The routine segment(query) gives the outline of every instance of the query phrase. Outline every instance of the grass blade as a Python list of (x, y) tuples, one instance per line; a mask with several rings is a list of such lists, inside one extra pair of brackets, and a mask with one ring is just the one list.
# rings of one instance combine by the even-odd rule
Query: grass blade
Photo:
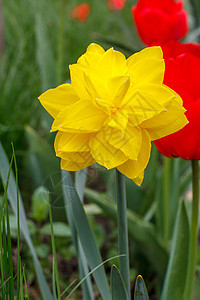
[(25, 288), (25, 300), (29, 300), (28, 291), (26, 278), (25, 273), (25, 267), (23, 267), (23, 276)]
[[(118, 258), (122, 256), (125, 256), (123, 255), (118, 255), (113, 257), (112, 257), (106, 260), (97, 266), (84, 277), (73, 289), (70, 293), (65, 299), (66, 300), (70, 299), (69, 298), (74, 292), (87, 278), (89, 276), (92, 274), (106, 263), (116, 258)], [(63, 295), (66, 291), (66, 290), (61, 294)]]
[(15, 154), (14, 145), (12, 144), (13, 157), (14, 161), (15, 171), (16, 182), (17, 192), (17, 229), (18, 233), (17, 244), (17, 278), (17, 300), (19, 297), (20, 279), (20, 223), (19, 206), (19, 195), (18, 178), (18, 172), (16, 158)]
[[(44, 300), (52, 300), (53, 298), (43, 273), (39, 262), (31, 239), (27, 224), (27, 221), (25, 211), (23, 206), (23, 202), (19, 191), (19, 202), (20, 218), (21, 232), (22, 232), (25, 239), (30, 250), (34, 261), (34, 265), (41, 292)], [(17, 212), (17, 189), (15, 180), (13, 172), (11, 171), (8, 187), (7, 194), (11, 206), (14, 213), (16, 214)], [(1, 144), (0, 142), (0, 159), (1, 163), (0, 170), (0, 175), (2, 179), (3, 182), (6, 182), (9, 169), (9, 163), (7, 157)]]

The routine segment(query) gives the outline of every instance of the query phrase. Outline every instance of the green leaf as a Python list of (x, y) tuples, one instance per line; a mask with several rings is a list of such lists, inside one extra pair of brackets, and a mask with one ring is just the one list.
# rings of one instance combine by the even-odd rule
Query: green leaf
[[(165, 270), (167, 266), (168, 256), (167, 252), (160, 243), (157, 238), (155, 230), (153, 225), (147, 221), (143, 220), (139, 215), (128, 209), (127, 214), (129, 235), (132, 240), (136, 243), (140, 251), (144, 254), (160, 276), (164, 276)], [(85, 189), (85, 194), (88, 199), (98, 205), (103, 211), (105, 215), (117, 221), (117, 208), (115, 203), (104, 194), (93, 191), (89, 189)]]
[[(93, 269), (102, 263), (101, 257), (95, 240), (90, 226), (82, 204), (77, 193), (76, 189), (75, 189), (69, 172), (65, 171), (62, 171), (63, 191), (66, 211), (70, 211), (68, 210), (71, 209), (71, 213), (82, 247), (88, 263), (91, 269)], [(94, 277), (100, 292), (104, 300), (109, 300), (110, 298), (109, 288), (106, 276), (105, 271), (103, 266), (102, 266), (93, 273)]]
[[(16, 215), (12, 214), (9, 217), (10, 226), (11, 230), (11, 237), (17, 239), (18, 237), (18, 226), (17, 219)], [(27, 220), (27, 223), (30, 235), (34, 235), (36, 233), (37, 229), (36, 230), (36, 225), (33, 221), (29, 220)]]
[[(141, 275), (138, 275), (136, 281), (134, 295), (134, 300), (149, 300), (149, 298), (146, 286), (144, 281)], [(170, 299), (174, 299), (176, 298), (172, 298)]]
[[(47, 141), (40, 137), (36, 131), (32, 128), (30, 126), (26, 126), (25, 128), (25, 132), (29, 146), (29, 155), (28, 159), (29, 159), (28, 163), (30, 167), (31, 176), (33, 177), (36, 186), (42, 185), (40, 184), (44, 182), (46, 187), (48, 182), (45, 180), (53, 174), (57, 173), (60, 175), (59, 161), (56, 157), (53, 148)], [(47, 186), (47, 188), (51, 191), (49, 186)]]
[(41, 242), (39, 245), (35, 246), (35, 250), (39, 258), (45, 259), (49, 254), (50, 252), (50, 246), (45, 244), (41, 244)]
[[(72, 228), (72, 233), (75, 234), (73, 239), (76, 240), (76, 249), (78, 257), (79, 270), (81, 279), (85, 277), (86, 277), (86, 279), (82, 284), (83, 296), (83, 300), (94, 300), (93, 288), (92, 287), (91, 277), (86, 275), (90, 272), (89, 271), (88, 264), (80, 241), (78, 238), (77, 234), (77, 230), (75, 230), (75, 226), (73, 219), (73, 213), (70, 218), (69, 214), (73, 211), (69, 210), (68, 215), (68, 216), (73, 224), (71, 224), (74, 228), (73, 230)], [(75, 186), (81, 202), (83, 203), (85, 185), (86, 183), (87, 169), (85, 169), (75, 172)]]
[(46, 220), (46, 219), (48, 215), (48, 207), (49, 195), (49, 191), (43, 186), (39, 186), (34, 192), (32, 196), (32, 208), (31, 215), (33, 219), (39, 222)]
[[(27, 223), (26, 215), (25, 212), (21, 195), (19, 194), (19, 205), (21, 230), (33, 257), (35, 269), (37, 276), (40, 288), (42, 293), (43, 299), (47, 300), (51, 300), (53, 299), (47, 283), (46, 281), (43, 273), (38, 259), (31, 239)], [(10, 202), (10, 204), (14, 213), (17, 214), (17, 189), (14, 175), (12, 171), (11, 171), (8, 188), (7, 193), (8, 198)], [(1, 144), (0, 142), (0, 159), (1, 163), (0, 168), (0, 175), (2, 179), (3, 182), (6, 182), (9, 168), (9, 163), (7, 157)]]
[[(55, 238), (53, 230), (53, 222), (51, 209), (50, 202), (49, 205), (49, 216), (51, 228), (51, 240), (52, 244), (53, 260), (53, 283), (54, 289), (53, 287), (54, 292), (53, 295), (57, 294), (56, 299), (61, 300), (60, 287), (60, 282), (58, 273), (57, 258), (56, 253), (56, 249)], [(56, 294), (55, 287), (56, 286), (57, 293)]]
[(41, 15), (37, 14), (36, 17), (35, 25), (36, 45), (37, 60), (40, 72), (40, 76), (42, 83), (42, 89), (44, 90), (48, 88), (53, 87), (56, 85), (56, 66), (55, 61), (52, 50), (53, 48), (50, 43), (47, 32), (46, 28), (46, 24), (43, 20)]
[(55, 221), (56, 220), (66, 221), (65, 210), (63, 210), (64, 204), (62, 194), (62, 187), (60, 183), (61, 181), (61, 173), (59, 165), (59, 159), (55, 155), (53, 148), (47, 141), (39, 136), (37, 132), (27, 125), (25, 129), (27, 139), (29, 144), (28, 162), (27, 165), (29, 169), (30, 175), (34, 182), (36, 187), (40, 186), (41, 184), (46, 187), (49, 191), (51, 196), (52, 206), (52, 213)]
[(188, 247), (189, 243), (189, 224), (186, 210), (184, 201), (182, 201), (179, 206), (179, 209), (177, 214), (175, 226), (172, 243), (169, 261), (163, 289), (161, 298), (162, 300), (175, 299), (183, 299), (183, 296), (185, 285), (187, 270)]
[[(69, 226), (62, 222), (53, 222), (53, 228), (54, 236), (59, 237), (71, 237), (71, 232)], [(46, 223), (40, 230), (40, 233), (48, 235), (51, 235), (51, 227), (50, 223)]]
[(111, 292), (112, 300), (128, 300), (128, 296), (125, 285), (122, 278), (120, 273), (116, 266), (114, 265), (112, 266), (111, 275)]

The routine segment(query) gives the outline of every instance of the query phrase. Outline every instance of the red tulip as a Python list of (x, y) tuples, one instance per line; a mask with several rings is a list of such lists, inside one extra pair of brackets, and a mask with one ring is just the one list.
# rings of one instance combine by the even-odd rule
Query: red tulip
[(142, 40), (145, 44), (149, 45), (155, 42), (159, 43), (163, 43), (167, 42), (171, 40), (178, 40), (184, 37), (188, 31), (188, 27), (187, 14), (183, 7), (183, 1), (163, 0), (138, 0), (137, 4), (132, 9), (132, 13), (135, 24), (139, 35)]
[(107, 0), (107, 3), (110, 10), (119, 10), (123, 9), (124, 6), (126, 2), (126, 0)]
[(162, 47), (165, 60), (165, 71), (164, 84), (165, 84), (177, 92), (183, 98), (183, 105), (186, 110), (186, 116), (189, 122), (183, 129), (175, 133), (155, 141), (155, 145), (162, 154), (168, 157), (180, 157), (187, 160), (200, 159), (200, 78), (199, 74), (200, 70), (200, 46), (193, 44), (182, 44), (178, 42), (170, 42)]
[(83, 3), (79, 5), (74, 5), (72, 8), (71, 13), (70, 11), (70, 16), (71, 18), (76, 20), (80, 22), (85, 22), (87, 19), (90, 13), (90, 5), (87, 3)]

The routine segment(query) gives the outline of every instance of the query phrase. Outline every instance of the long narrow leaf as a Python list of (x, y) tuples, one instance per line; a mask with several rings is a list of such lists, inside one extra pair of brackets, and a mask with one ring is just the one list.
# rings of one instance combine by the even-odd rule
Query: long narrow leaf
[(145, 283), (141, 275), (138, 275), (137, 279), (136, 280), (134, 295), (134, 300), (149, 300), (149, 298)]
[(58, 300), (61, 300), (60, 291), (60, 285), (58, 273), (57, 259), (56, 254), (56, 248), (54, 234), (53, 228), (53, 224), (52, 213), (50, 203), (49, 205), (49, 214), (51, 230), (51, 239), (52, 243), (53, 259), (53, 268), (55, 276), (55, 281), (57, 292), (57, 294)]
[[(102, 263), (101, 257), (96, 243), (90, 226), (86, 215), (76, 190), (74, 186), (69, 172), (65, 171), (62, 171), (63, 192), (64, 196), (66, 210), (71, 209), (72, 211), (73, 218), (83, 249), (89, 265), (91, 269), (95, 269), (94, 268)], [(103, 299), (108, 300), (110, 299), (110, 295), (109, 288), (104, 268), (102, 265), (99, 269), (94, 272), (94, 277), (98, 287)]]
[(189, 224), (185, 206), (183, 200), (180, 204), (176, 220), (175, 228), (173, 238), (170, 257), (168, 265), (167, 273), (165, 278), (164, 285), (161, 298), (162, 300), (175, 299), (183, 299), (183, 296), (185, 285), (187, 270), (188, 244), (189, 246)]
[(56, 83), (56, 66), (52, 51), (52, 49), (48, 36), (46, 28), (46, 25), (42, 18), (42, 16), (38, 14), (36, 17), (35, 27), (36, 43), (37, 49), (36, 47), (37, 60), (40, 72), (41, 82), (42, 80), (42, 86), (43, 90), (48, 89), (46, 88), (53, 87)]
[(120, 273), (116, 266), (113, 265), (111, 272), (111, 292), (112, 300), (128, 300), (128, 296), (126, 288)]
[[(83, 251), (82, 247), (77, 235), (77, 232), (73, 218), (73, 214), (71, 208), (69, 207), (66, 211), (68, 221), (71, 231), (74, 246), (75, 246), (76, 251), (78, 259), (79, 270), (81, 279), (85, 277), (89, 272), (89, 271), (86, 258)], [(85, 169), (84, 171), (80, 171), (75, 173), (75, 183), (77, 190), (77, 192), (81, 201), (83, 200), (84, 189), (86, 180), (86, 174)], [(92, 287), (91, 278), (87, 277), (85, 281), (84, 281), (82, 285), (83, 293), (83, 299), (86, 300), (92, 300), (94, 299)]]
[(16, 158), (15, 154), (14, 145), (12, 144), (13, 155), (15, 170), (16, 183), (17, 189), (17, 233), (18, 231), (17, 238), (17, 272), (17, 299), (19, 298), (19, 294), (20, 280), (20, 221), (19, 204), (19, 195), (18, 178), (18, 172)]
[[(86, 181), (87, 174), (87, 170), (86, 169), (82, 169), (84, 170), (78, 171), (75, 174), (75, 186), (81, 202), (83, 202), (84, 192)], [(79, 239), (78, 240), (78, 245), (77, 243), (78, 248), (77, 250), (78, 256), (78, 260), (80, 273), (81, 279), (85, 277), (89, 272), (89, 270), (86, 257), (85, 256), (82, 246)], [(90, 276), (88, 276), (82, 285), (83, 291), (83, 299), (86, 300), (94, 300), (93, 290), (92, 288), (92, 284)], [(70, 209), (69, 212), (71, 211)], [(76, 234), (77, 236), (77, 231)]]

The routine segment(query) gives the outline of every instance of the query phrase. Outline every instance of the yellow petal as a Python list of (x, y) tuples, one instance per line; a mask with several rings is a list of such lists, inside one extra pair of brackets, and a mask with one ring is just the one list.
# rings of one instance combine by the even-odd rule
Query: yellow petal
[(110, 103), (109, 102), (102, 99), (100, 99), (96, 98), (95, 101), (95, 103), (97, 106), (98, 107), (101, 109), (109, 116), (112, 114), (110, 107)]
[(128, 73), (130, 76), (132, 85), (133, 84), (144, 84), (149, 82), (150, 83), (156, 83), (161, 84), (163, 81), (164, 76), (165, 64), (163, 58), (163, 53), (161, 47), (149, 47), (141, 51), (132, 55), (132, 56), (127, 59)]
[(132, 64), (132, 66), (128, 71), (129, 76), (130, 74), (131, 83), (135, 85), (137, 84), (154, 83), (160, 84), (162, 83), (164, 78), (165, 64), (163, 58), (162, 60), (150, 59), (145, 59), (143, 60), (138, 62), (134, 64)]
[(161, 138), (165, 136), (173, 133), (179, 130), (185, 126), (188, 122), (187, 118), (184, 114), (185, 110), (181, 104), (180, 103), (180, 97), (173, 99), (167, 106), (167, 111), (161, 113), (157, 116), (151, 119), (144, 121), (141, 125), (141, 127), (145, 128), (148, 132), (150, 136), (151, 140), (155, 140)]
[(144, 102), (140, 98), (145, 98), (144, 100), (146, 103), (147, 101), (149, 106), (151, 106), (151, 101), (157, 102), (159, 106), (160, 105), (164, 105), (168, 103), (174, 97), (180, 97), (175, 92), (166, 86), (162, 84), (150, 84), (146, 83), (142, 85), (138, 85), (135, 87), (131, 85), (123, 101), (121, 106), (123, 107), (132, 106), (135, 102), (138, 105)]
[(87, 54), (89, 53), (93, 53), (104, 54), (105, 52), (105, 50), (99, 45), (95, 43), (91, 43), (87, 48), (86, 52)]
[(133, 160), (137, 159), (138, 155), (140, 151), (142, 139), (141, 129), (138, 127), (133, 127), (127, 126), (124, 136), (119, 129), (115, 128), (108, 127), (104, 127), (104, 136), (107, 141), (114, 147), (121, 150), (125, 155), (128, 158)]
[(117, 167), (118, 170), (129, 178), (134, 180), (135, 178), (139, 176), (146, 167), (148, 163), (150, 157), (151, 145), (149, 134), (143, 129), (142, 132), (142, 140), (141, 147), (137, 160), (129, 160)]
[[(143, 121), (153, 117), (159, 114), (163, 111), (166, 111), (166, 107), (158, 100), (161, 98), (156, 98), (153, 93), (150, 92), (152, 91), (147, 92), (144, 90), (130, 87), (125, 98), (122, 103), (119, 110), (125, 112), (129, 114), (129, 121), (132, 126), (140, 125)], [(170, 96), (168, 93), (168, 97)]]
[(128, 75), (126, 76), (121, 76), (112, 78), (108, 83), (108, 87), (109, 93), (113, 103), (114, 104), (117, 106), (120, 105), (128, 90), (130, 85), (130, 76)]
[(141, 51), (134, 54), (127, 59), (127, 64), (128, 68), (132, 68), (133, 65), (140, 61), (147, 59), (151, 59), (162, 60), (163, 58), (163, 54), (162, 50), (160, 46), (154, 46), (152, 47), (148, 47), (142, 50)]
[(39, 96), (39, 100), (44, 107), (49, 113), (53, 118), (55, 118), (59, 112), (63, 110), (65, 107), (74, 103), (79, 99), (77, 95), (71, 85), (71, 84), (66, 83), (68, 84), (63, 84), (54, 89), (50, 89), (45, 92), (41, 95)]
[(107, 50), (100, 61), (97, 66), (99, 70), (100, 70), (102, 74), (102, 78), (116, 77), (126, 75), (128, 70), (126, 63), (126, 59), (124, 55), (121, 52), (113, 50), (111, 47), (109, 50)]
[(108, 169), (111, 169), (121, 164), (127, 160), (128, 158), (124, 155), (122, 151), (110, 145), (110, 144), (106, 139), (106, 138), (104, 130), (101, 130), (101, 131), (91, 137), (90, 142), (89, 144), (91, 153), (95, 161)]
[(112, 127), (120, 130), (121, 131), (121, 135), (124, 135), (125, 130), (127, 126), (128, 120), (128, 116), (127, 112), (119, 109), (109, 117), (105, 123), (106, 126)]
[(142, 184), (144, 177), (144, 171), (142, 171), (137, 177), (132, 180), (134, 181), (136, 185), (140, 186)]
[(97, 62), (105, 52), (105, 51), (100, 45), (93, 43), (91, 43), (88, 47), (85, 54), (84, 54), (79, 58), (77, 62), (78, 64), (87, 65), (96, 65)]
[(85, 82), (83, 73), (84, 69), (80, 64), (74, 64), (69, 66), (70, 71), (71, 83), (73, 88), (76, 92), (80, 99), (88, 99), (89, 97), (88, 93), (85, 86)]
[(121, 103), (127, 92), (130, 84), (130, 77), (128, 76), (120, 76), (112, 78), (108, 80), (102, 80), (103, 76), (100, 72), (91, 68), (86, 68), (88, 69), (84, 70), (84, 75), (86, 90), (93, 100), (96, 99), (102, 99), (107, 102), (110, 106), (114, 105), (118, 106)]
[(98, 70), (93, 70), (92, 68), (88, 68), (82, 73), (84, 74), (85, 86), (86, 90), (93, 100), (97, 98), (100, 99), (109, 99), (108, 92), (106, 88), (104, 80), (102, 80), (102, 77)]
[(59, 131), (56, 136), (54, 146), (57, 154), (59, 151), (64, 152), (85, 152), (89, 151), (89, 140), (91, 135), (86, 133), (77, 134), (64, 132)]
[(57, 116), (52, 125), (52, 127), (51, 131), (55, 131), (58, 130), (76, 133), (86, 133), (99, 131), (102, 127), (107, 117), (107, 115), (101, 110), (88, 101), (80, 100), (74, 104), (67, 107), (60, 113)]
[(90, 153), (91, 152), (76, 152), (72, 153), (72, 152), (69, 153), (65, 152), (61, 152), (61, 169), (63, 169), (69, 171), (77, 171), (85, 168), (95, 163), (95, 162)]

